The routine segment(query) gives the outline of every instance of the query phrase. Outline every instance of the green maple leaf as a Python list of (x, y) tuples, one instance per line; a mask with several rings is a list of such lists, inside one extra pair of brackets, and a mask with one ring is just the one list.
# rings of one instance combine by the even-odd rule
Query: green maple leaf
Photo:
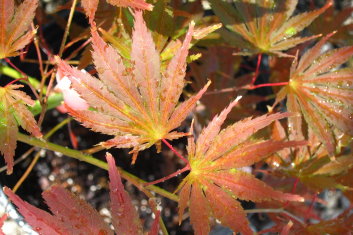
[(305, 37), (295, 36), (306, 27), (317, 17), (333, 4), (331, 0), (323, 7), (317, 10), (303, 13), (299, 15), (293, 16), (292, 15), (299, 0), (260, 0), (252, 1), (248, 0), (234, 1), (235, 9), (231, 4), (221, 0), (210, 0), (211, 6), (213, 10), (227, 28), (221, 31), (223, 38), (231, 44), (242, 49), (241, 54), (245, 55), (263, 53), (276, 54), (282, 56), (289, 56), (280, 51), (286, 50), (306, 41), (310, 40), (318, 36)]
[(25, 93), (19, 90), (23, 85), (9, 85), (5, 87), (0, 87), (0, 151), (4, 156), (5, 160), (7, 164), (7, 173), (11, 175), (13, 168), (13, 158), (15, 154), (16, 145), (18, 129), (19, 125), (24, 129), (32, 134), (37, 137), (41, 137), (42, 135), (38, 126), (32, 114), (25, 105), (34, 105), (34, 101)]

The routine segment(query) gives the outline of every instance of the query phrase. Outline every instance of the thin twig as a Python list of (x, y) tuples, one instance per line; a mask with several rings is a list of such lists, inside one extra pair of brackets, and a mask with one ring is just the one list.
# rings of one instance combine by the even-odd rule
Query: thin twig
[(184, 167), (185, 168), (180, 169), (173, 173), (167, 176), (157, 180), (150, 182), (146, 183), (145, 186), (147, 186), (157, 184), (165, 181), (169, 179), (177, 176), (186, 171), (190, 170), (190, 166), (188, 165)]
[(77, 0), (73, 0), (68, 19), (64, 34), (61, 44), (60, 49), (58, 54), (60, 58), (61, 57), (63, 52), (65, 48), (65, 46), (69, 33), (69, 31), (72, 21), (75, 10), (76, 4), (77, 4)]
[[(41, 151), (38, 151), (34, 158), (30, 164), (27, 168), (25, 172), (17, 182), (13, 189), (12, 188), (13, 192), (16, 192), (28, 176), (33, 169), (35, 165), (38, 161), (41, 155)], [(46, 139), (50, 138), (50, 137), (62, 127), (68, 123), (69, 123), (69, 121), (73, 119), (69, 118), (66, 118), (66, 119), (59, 123), (46, 134), (43, 138)], [(32, 148), (28, 151), (30, 151), (27, 155), (27, 156), (36, 148)]]
[(6, 62), (12, 67), (20, 73), (21, 73), (24, 78), (27, 82), (27, 84), (30, 88), (37, 99), (39, 98), (39, 96), (36, 90), (32, 85), (29, 80), (27, 74), (25, 73), (21, 70), (15, 65), (12, 63), (10, 59), (6, 58), (5, 57)]
[(184, 168), (180, 169), (173, 173), (169, 175), (154, 181), (146, 183), (145, 186), (147, 186), (157, 184), (165, 181), (169, 179), (177, 176), (184, 172), (189, 170), (191, 169), (190, 166), (189, 161), (185, 158), (175, 149), (174, 148), (167, 140), (163, 139), (162, 138), (162, 142), (166, 144), (171, 150), (174, 153), (187, 164), (186, 165)]
[(268, 83), (256, 85), (253, 85), (246, 89), (252, 90), (263, 87), (267, 87), (280, 86), (284, 86), (290, 84), (287, 82), (280, 82), (276, 83)]
[(189, 165), (189, 161), (186, 159), (179, 153), (174, 148), (167, 140), (163, 139), (162, 138), (162, 142), (166, 144), (168, 147), (168, 148), (172, 149), (170, 150), (174, 152), (173, 153), (177, 154), (175, 155), (177, 156), (181, 159), (188, 165)]
[(253, 77), (251, 83), (251, 85), (254, 85), (259, 74), (261, 62), (262, 60), (262, 54), (260, 53), (259, 55), (258, 53), (257, 64), (254, 76)]
[(15, 193), (19, 188), (28, 176), (33, 169), (36, 164), (38, 161), (41, 155), (41, 151), (40, 151), (38, 152), (37, 152), (34, 158), (29, 165), (24, 173), (13, 188), (12, 191)]
[[(43, 60), (42, 59), (41, 51), (40, 51), (38, 39), (36, 35), (34, 37), (34, 43), (38, 59), (39, 68), (41, 76), (42, 77), (44, 77)], [(33, 22), (31, 25), (32, 29), (35, 29)]]

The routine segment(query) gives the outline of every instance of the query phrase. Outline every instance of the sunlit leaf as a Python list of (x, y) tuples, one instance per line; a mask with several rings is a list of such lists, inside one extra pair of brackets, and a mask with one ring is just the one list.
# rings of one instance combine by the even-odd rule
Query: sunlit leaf
[[(333, 69), (344, 63), (353, 56), (353, 47), (345, 47), (321, 53), (321, 48), (332, 34), (325, 37), (312, 48), (303, 55), (299, 61), (295, 60), (291, 67), (289, 85), (283, 88), (280, 92), (277, 98), (277, 102), (287, 96), (287, 107), (290, 112), (301, 112), (309, 126), (319, 138), (321, 142), (325, 145), (328, 151), (332, 155), (335, 153), (338, 136), (334, 133), (336, 129), (344, 133), (353, 136), (353, 71), (351, 68)], [(290, 126), (295, 130), (301, 130), (301, 124), (290, 122)]]
[(332, 1), (329, 0), (325, 6), (319, 9), (303, 13), (299, 15), (292, 16), (298, 1), (296, 0), (281, 0), (255, 1), (246, 0), (234, 2), (235, 8), (232, 4), (222, 0), (210, 0), (211, 6), (216, 15), (218, 16), (227, 29), (223, 29), (221, 33), (226, 41), (237, 47), (241, 48), (241, 54), (273, 53), (282, 56), (287, 56), (281, 52), (302, 43), (312, 39), (318, 36), (301, 37), (296, 35), (306, 27), (317, 17), (332, 5)]
[[(251, 135), (265, 127), (274, 121), (289, 116), (287, 113), (281, 113), (261, 116), (253, 119), (249, 118), (238, 122), (221, 131), (221, 126), (230, 110), (237, 104), (238, 100), (235, 100), (218, 116), (213, 119), (206, 128), (203, 129), (195, 145), (188, 146), (188, 152), (191, 169), (190, 173), (179, 186), (180, 193), (179, 206), (179, 219), (180, 221), (187, 205), (189, 206), (190, 220), (196, 234), (209, 234), (210, 228), (208, 223), (209, 217), (213, 217), (217, 219), (225, 226), (229, 227), (235, 232), (240, 232), (243, 234), (253, 234), (250, 228), (244, 212), (240, 204), (236, 199), (247, 200), (258, 202), (270, 200), (288, 201), (303, 201), (302, 197), (277, 191), (256, 178), (255, 176), (242, 170), (242, 168), (253, 164), (284, 148), (297, 146), (305, 144), (305, 142), (290, 142), (266, 140), (250, 140)], [(191, 139), (189, 143), (194, 142)]]
[(135, 24), (132, 38), (131, 61), (124, 61), (133, 67), (126, 67), (118, 53), (110, 46), (105, 43), (95, 30), (92, 31), (93, 55), (95, 65), (99, 75), (100, 79), (95, 78), (70, 66), (63, 61), (59, 61), (59, 72), (70, 79), (72, 86), (94, 110), (78, 110), (68, 107), (69, 113), (85, 126), (99, 132), (117, 136), (107, 142), (101, 143), (104, 147), (133, 148), (134, 160), (139, 151), (150, 147), (155, 144), (160, 145), (161, 139), (175, 139), (187, 135), (184, 133), (170, 132), (178, 127), (195, 106), (209, 84), (195, 95), (178, 105), (179, 99), (185, 84), (186, 59), (193, 32), (193, 25), (191, 23), (183, 44), (169, 63), (165, 71), (161, 71), (159, 54), (156, 49), (152, 37), (143, 20), (141, 11), (135, 11)]

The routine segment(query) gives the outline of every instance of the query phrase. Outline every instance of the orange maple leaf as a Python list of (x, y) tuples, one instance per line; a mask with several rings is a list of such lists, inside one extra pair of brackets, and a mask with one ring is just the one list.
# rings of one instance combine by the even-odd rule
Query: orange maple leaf
[(35, 10), (38, 4), (38, 0), (26, 0), (16, 8), (14, 4), (14, 0), (0, 0), (0, 59), (8, 57), (17, 56), (19, 50), (24, 48), (31, 40), (36, 32), (34, 31), (29, 31), (30, 25), (33, 19), (35, 14)]
[(297, 146), (305, 144), (305, 141), (296, 141), (250, 140), (251, 135), (257, 131), (265, 127), (274, 121), (282, 118), (289, 117), (289, 113), (280, 113), (269, 115), (264, 115), (253, 119), (249, 118), (245, 119), (234, 124), (221, 131), (220, 128), (228, 114), (238, 101), (236, 100), (231, 103), (229, 107), (222, 111), (220, 115), (215, 117), (206, 128), (204, 128), (195, 144), (193, 138), (190, 138), (188, 144), (188, 153), (191, 169), (190, 173), (182, 182), (178, 188), (180, 190), (179, 209), (179, 216), (180, 222), (186, 206), (189, 202), (190, 219), (196, 234), (208, 234), (210, 230), (209, 222), (209, 217), (214, 217), (220, 221), (224, 225), (230, 228), (235, 232), (242, 232), (242, 234), (253, 234), (250, 228), (244, 212), (240, 204), (236, 199), (247, 200), (258, 202), (268, 200), (276, 200), (303, 201), (302, 197), (295, 195), (280, 192), (275, 190), (251, 174), (244, 171), (242, 168), (257, 162), (284, 148)]
[[(289, 84), (279, 92), (276, 99), (276, 103), (287, 97), (287, 107), (290, 112), (302, 113), (305, 120), (318, 138), (326, 147), (331, 156), (335, 154), (338, 136), (343, 133), (353, 136), (353, 68), (344, 68), (332, 70), (349, 60), (353, 55), (353, 46), (349, 46), (321, 53), (321, 49), (329, 38), (334, 34), (332, 33), (323, 38), (313, 47), (304, 54), (299, 61), (297, 56), (291, 67)], [(303, 139), (302, 126), (301, 117), (293, 117), (289, 119), (289, 124), (293, 136), (295, 140)]]

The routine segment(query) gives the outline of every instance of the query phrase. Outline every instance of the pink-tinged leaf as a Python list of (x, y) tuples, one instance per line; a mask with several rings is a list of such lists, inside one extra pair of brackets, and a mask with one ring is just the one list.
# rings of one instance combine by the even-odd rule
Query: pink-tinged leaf
[(303, 117), (299, 116), (300, 112), (300, 107), (298, 103), (293, 95), (288, 95), (287, 98), (287, 108), (293, 112), (297, 114), (290, 117), (288, 117), (288, 123), (289, 139), (292, 140), (304, 140), (304, 136), (302, 130), (302, 118)]
[(86, 14), (89, 19), (89, 20), (91, 23), (94, 19), (95, 13), (97, 10), (98, 5), (99, 1), (100, 0), (81, 0), (81, 4), (84, 9)]
[(307, 67), (307, 70), (305, 70), (306, 78), (309, 79), (311, 74), (321, 74), (327, 72), (340, 65), (347, 61), (348, 59), (352, 57), (353, 51), (353, 47), (344, 47), (339, 49), (331, 50), (319, 57), (316, 62)]
[(219, 168), (225, 169), (240, 168), (251, 165), (262, 160), (270, 155), (275, 153), (280, 150), (285, 148), (302, 146), (308, 143), (305, 141), (287, 141), (289, 142), (267, 140), (262, 142), (248, 143), (243, 144), (233, 150), (231, 149), (236, 146), (228, 146), (227, 152), (220, 152), (212, 158), (206, 158), (209, 160), (214, 160), (218, 158), (222, 155), (222, 158), (217, 160), (217, 165), (213, 166), (207, 167), (207, 170), (213, 170)]
[(81, 96), (89, 105), (99, 110), (103, 110), (108, 114), (117, 116), (123, 119), (129, 117), (129, 115), (124, 109), (124, 105), (121, 100), (120, 100), (110, 92), (107, 86), (105, 86), (103, 82), (93, 77), (87, 73), (81, 71), (68, 65), (63, 61), (59, 59), (58, 67), (60, 73), (69, 78), (72, 84), (71, 85)]
[(62, 76), (60, 72), (58, 71), (56, 75), (56, 78), (57, 84), (55, 88), (56, 91), (61, 92), (63, 93), (64, 103), (68, 105), (70, 107), (75, 110), (87, 110), (89, 107), (86, 101), (82, 99), (78, 93), (73, 89), (71, 87), (71, 82), (68, 77)]
[[(48, 190), (43, 193), (43, 197), (52, 213), (41, 210), (23, 201), (8, 188), (4, 186), (4, 192), (14, 204), (18, 207), (18, 211), (23, 215), (25, 219), (39, 234), (48, 235), (80, 234), (95, 235), (113, 235), (114, 233), (95, 209), (92, 208), (89, 204), (63, 188), (57, 186), (53, 186)], [(124, 189), (119, 173), (116, 168), (114, 158), (107, 152), (107, 157), (110, 182), (110, 192), (112, 216), (113, 225), (117, 234), (127, 235), (134, 234), (138, 235), (143, 234), (142, 226), (141, 222), (128, 194)], [(159, 229), (158, 225), (160, 214), (157, 210), (155, 220), (150, 233), (152, 235), (157, 235)]]
[(27, 131), (31, 133), (34, 137), (41, 137), (42, 135), (38, 126), (31, 112), (27, 109), (26, 104), (31, 106), (35, 102), (25, 93), (17, 89), (22, 87), (22, 85), (10, 85), (5, 87), (0, 87), (0, 140), (2, 144), (0, 146), (0, 152), (4, 155), (7, 166), (7, 173), (11, 175), (13, 168), (13, 157), (15, 153), (18, 128), (17, 126), (20, 125)]
[(281, 235), (289, 235), (290, 229), (292, 228), (293, 224), (292, 220), (291, 222), (290, 220), (287, 225), (284, 226), (280, 234)]
[(157, 115), (158, 99), (157, 95), (158, 93), (158, 88), (159, 84), (155, 81), (158, 81), (161, 75), (160, 72), (160, 63), (159, 54), (155, 48), (151, 32), (147, 28), (142, 15), (142, 11), (136, 11), (134, 15), (135, 18), (133, 35), (132, 36), (132, 40), (131, 59), (134, 65), (133, 72), (138, 86), (141, 94), (149, 110), (151, 116)]
[(29, 204), (21, 199), (8, 188), (4, 186), (4, 192), (15, 205), (17, 206), (18, 210), (25, 219), (27, 223), (31, 225), (34, 230), (41, 234), (48, 234), (57, 235), (66, 234), (70, 234), (68, 231), (61, 227), (61, 226), (57, 219), (52, 215)]
[(179, 225), (181, 224), (182, 220), (185, 210), (189, 205), (189, 200), (191, 193), (192, 182), (186, 180), (185, 181), (186, 177), (178, 187), (176, 191), (181, 191), (179, 192), (178, 211)]
[(110, 191), (111, 205), (112, 217), (113, 225), (117, 234), (142, 234), (142, 226), (138, 216), (137, 212), (131, 202), (131, 200), (128, 194), (124, 189), (123, 185), (121, 181), (120, 175), (116, 167), (114, 158), (111, 154), (107, 153), (106, 157), (109, 167), (109, 177), (110, 181), (109, 185)]
[(158, 235), (159, 231), (159, 224), (160, 216), (160, 212), (158, 209), (155, 215), (155, 218), (151, 227), (151, 229), (148, 234), (149, 235)]
[[(205, 91), (209, 84), (196, 94), (181, 104), (177, 104), (183, 89), (187, 55), (193, 31), (193, 25), (191, 25), (184, 41), (183, 46), (176, 50), (176, 55), (163, 73), (160, 68), (160, 56), (143, 19), (142, 12), (137, 10), (133, 14), (135, 21), (132, 38), (131, 60), (121, 56), (112, 46), (106, 44), (98, 34), (95, 23), (91, 22), (92, 28), (91, 32), (93, 50), (92, 54), (99, 77), (98, 79), (84, 72), (70, 66), (64, 61), (57, 57), (58, 71), (60, 76), (68, 78), (71, 82), (70, 89), (76, 91), (92, 110), (77, 110), (66, 101), (70, 114), (76, 119), (92, 130), (115, 136), (112, 140), (100, 143), (105, 147), (133, 147), (132, 152), (135, 158), (139, 151), (150, 147), (155, 144), (159, 147), (162, 139), (172, 140), (188, 135), (184, 133), (173, 132), (173, 129), (177, 128), (192, 110)], [(164, 74), (176, 74), (168, 89), (168, 96), (173, 97), (166, 100), (161, 99), (165, 92), (162, 88), (162, 83), (168, 80)], [(123, 136), (128, 136), (134, 142), (129, 144)]]
[(205, 87), (201, 90), (195, 95), (191, 97), (187, 100), (177, 106), (169, 120), (168, 127), (168, 128), (173, 129), (179, 126), (181, 123), (187, 116), (192, 110), (195, 107), (196, 103), (202, 96), (206, 91), (208, 87), (210, 84), (210, 82), (209, 82), (204, 86)]
[(210, 147), (205, 156), (206, 159), (212, 159), (224, 153), (233, 146), (235, 146), (243, 142), (249, 138), (253, 134), (257, 131), (267, 126), (276, 120), (282, 119), (291, 115), (292, 114), (286, 113), (275, 113), (277, 114), (265, 115), (261, 116), (253, 119), (249, 118), (243, 120), (236, 123), (221, 131), (219, 135), (216, 136), (211, 147)]
[(129, 7), (137, 9), (145, 10), (149, 10), (150, 12), (153, 8), (153, 5), (146, 3), (145, 0), (107, 0), (107, 2), (113, 5), (120, 7)]
[(196, 146), (188, 146), (190, 166), (191, 170), (189, 174), (182, 182), (176, 190), (180, 192), (179, 201), (179, 221), (180, 221), (187, 206), (189, 206), (190, 220), (196, 234), (208, 234), (210, 230), (208, 218), (213, 217), (219, 220), (223, 225), (232, 229), (234, 233), (239, 232), (243, 234), (253, 234), (246, 219), (246, 215), (237, 199), (250, 200), (257, 202), (265, 200), (294, 201), (305, 201), (302, 197), (277, 191), (263, 182), (257, 179), (251, 174), (243, 172), (242, 168), (260, 161), (274, 153), (289, 147), (295, 147), (305, 145), (307, 141), (296, 141), (250, 140), (251, 135), (275, 121), (292, 115), (288, 113), (278, 113), (270, 115), (264, 115), (253, 119), (249, 118), (238, 122), (221, 131), (220, 128), (231, 109), (237, 102), (236, 100), (218, 116), (211, 121), (206, 128), (203, 129), (199, 138), (196, 142)]
[(299, 59), (296, 57), (295, 63), (293, 63), (291, 70), (293, 69), (292, 73), (294, 74), (294, 68), (296, 73), (302, 73), (309, 65), (310, 67), (311, 62), (317, 60), (321, 53), (321, 49), (330, 37), (334, 35), (336, 33), (334, 32), (330, 34), (325, 36), (302, 56), (299, 62), (297, 60)]
[(190, 217), (190, 221), (196, 234), (206, 234), (210, 231), (209, 218), (211, 211), (209, 207), (207, 199), (200, 185), (195, 185), (195, 184), (191, 186), (190, 205), (189, 209)]
[(130, 148), (138, 146), (140, 142), (140, 137), (134, 136), (129, 136), (125, 135), (127, 136), (118, 136), (110, 140), (106, 141), (100, 144), (106, 148), (116, 147), (117, 148)]
[[(204, 181), (203, 184), (205, 188), (204, 192), (208, 201), (213, 214), (216, 218), (220, 220), (223, 225), (229, 227), (235, 232), (240, 232), (245, 235), (252, 235), (253, 233), (250, 228), (248, 220), (246, 219), (246, 215), (241, 206), (239, 202), (229, 195), (226, 191), (222, 190), (219, 186), (212, 184), (209, 182)], [(207, 233), (203, 233), (206, 235)]]
[(186, 59), (188, 54), (190, 43), (192, 39), (194, 25), (193, 21), (190, 25), (182, 46), (177, 53), (169, 63), (165, 77), (161, 81), (161, 95), (160, 99), (161, 101), (162, 121), (167, 121), (174, 108), (178, 101), (179, 95), (182, 91), (184, 87), (185, 82), (184, 77), (185, 77), (186, 63)]
[(19, 54), (17, 50), (23, 49), (30, 41), (35, 33), (35, 31), (30, 31), (30, 25), (33, 19), (35, 14), (35, 10), (38, 4), (38, 0), (26, 0), (23, 2), (15, 9), (14, 0), (1, 0), (0, 3), (1, 7), (0, 8), (0, 58), (15, 56)]
[(205, 153), (214, 139), (219, 133), (221, 126), (224, 122), (227, 116), (234, 106), (235, 107), (238, 103), (238, 102), (242, 97), (243, 96), (238, 96), (234, 101), (230, 103), (230, 105), (219, 114), (220, 115), (215, 116), (208, 126), (202, 130), (202, 131), (198, 138), (198, 147), (203, 149), (196, 149), (196, 152), (201, 153)]
[(96, 112), (88, 110), (75, 111), (75, 110), (68, 106), (66, 106), (66, 108), (70, 114), (71, 115), (75, 117), (75, 119), (83, 123), (83, 127), (84, 126), (91, 129), (96, 132), (99, 132), (112, 135), (116, 135), (120, 133), (131, 132), (132, 132), (131, 128), (123, 121), (113, 116), (101, 114), (99, 114)]
[(194, 134), (194, 118), (191, 123), (191, 127), (190, 127), (187, 145), (187, 151), (189, 155), (194, 156), (195, 154), (196, 148)]
[(251, 174), (244, 172), (240, 170), (232, 170), (231, 174), (225, 171), (216, 172), (211, 174), (207, 174), (207, 176), (214, 184), (219, 185), (223, 188), (228, 190), (238, 198), (242, 200), (250, 200), (255, 202), (259, 202), (271, 200), (286, 201), (296, 201), (303, 202), (304, 198), (300, 196), (281, 192), (275, 190), (262, 181), (257, 179)]
[(114, 94), (119, 99), (123, 101), (128, 105), (135, 108), (142, 114), (146, 115), (146, 112), (143, 108), (143, 103), (141, 99), (133, 79), (126, 70), (121, 57), (113, 47), (105, 43), (93, 26), (92, 32), (92, 45), (93, 49), (92, 56), (94, 60), (94, 63), (102, 81), (107, 85)]
[(2, 217), (1, 215), (0, 222), (0, 235), (5, 235), (5, 234), (2, 229), (3, 226), (5, 221), (6, 221), (7, 217), (8, 217), (6, 213), (5, 214), (4, 213)]
[(72, 234), (103, 234), (112, 235), (113, 233), (98, 212), (92, 208), (89, 204), (83, 200), (79, 198), (65, 189), (57, 186), (53, 186), (48, 190), (43, 193), (43, 197), (50, 209), (53, 213), (56, 219), (59, 221), (63, 228), (66, 228)]

